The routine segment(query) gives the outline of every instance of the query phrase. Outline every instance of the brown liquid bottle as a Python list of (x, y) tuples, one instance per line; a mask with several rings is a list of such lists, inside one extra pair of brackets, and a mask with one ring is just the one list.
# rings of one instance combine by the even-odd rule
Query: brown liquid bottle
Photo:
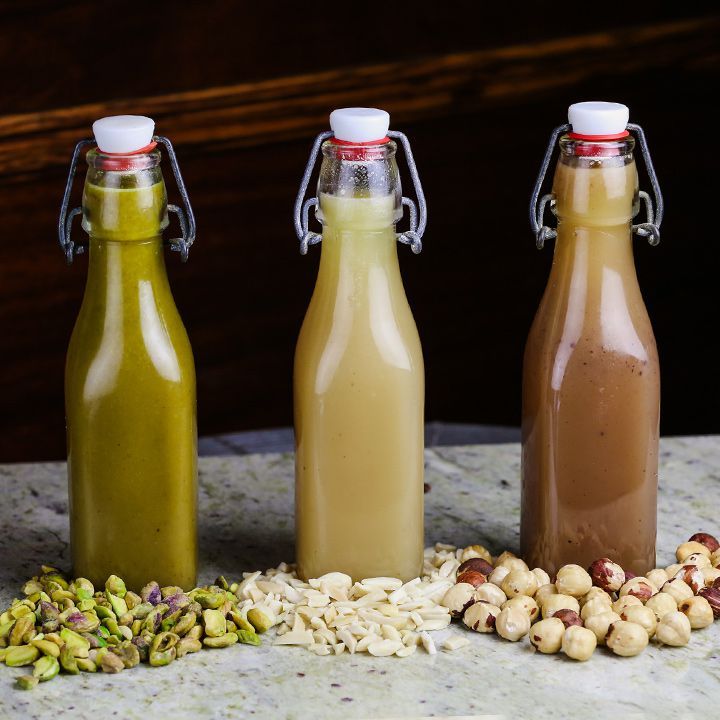
[[(549, 200), (558, 220), (554, 258), (548, 284), (528, 337), (523, 368), (521, 547), (526, 562), (552, 573), (567, 562), (587, 566), (597, 558), (608, 557), (638, 575), (655, 568), (660, 377), (655, 339), (634, 270), (632, 230), (657, 244), (663, 203), (640, 127), (627, 124), (628, 108), (614, 103), (580, 103), (570, 107), (570, 125), (556, 129), (533, 198), (532, 218), (539, 244), (556, 233), (542, 225), (543, 208)], [(638, 192), (638, 178), (633, 153), (635, 143), (626, 126), (638, 134), (655, 191), (658, 213), (656, 224), (648, 195)], [(555, 140), (562, 133), (552, 195), (544, 197), (536, 214), (535, 204)], [(631, 225), (641, 197), (646, 201), (649, 223)]]

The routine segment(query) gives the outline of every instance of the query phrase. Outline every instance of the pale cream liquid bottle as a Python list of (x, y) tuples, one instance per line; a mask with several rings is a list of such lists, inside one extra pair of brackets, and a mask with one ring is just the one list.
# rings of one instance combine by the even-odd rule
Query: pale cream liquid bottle
[(298, 339), (294, 372), (294, 404), (296, 447), (296, 532), (298, 569), (303, 578), (315, 578), (332, 571), (344, 571), (356, 580), (376, 576), (390, 576), (410, 580), (422, 571), (423, 529), (424, 364), (417, 329), (405, 294), (398, 265), (396, 223), (402, 215), (401, 185), (395, 157), (396, 144), (387, 137), (389, 116), (382, 111), (367, 109), (344, 109), (330, 115), (334, 136), (323, 143), (316, 216), (323, 225), (321, 260), (315, 289)]
[(583, 103), (571, 107), (570, 118), (574, 132), (561, 136), (559, 158), (553, 185), (554, 212), (559, 220), (551, 275), (526, 344), (523, 380), (523, 432), (521, 549), (526, 562), (554, 572), (566, 562), (587, 566), (597, 558), (608, 557), (638, 575), (655, 567), (660, 381), (658, 357), (653, 332), (636, 277), (632, 244), (632, 218), (638, 207), (638, 178), (633, 153), (635, 141), (627, 132), (627, 108), (615, 104)]

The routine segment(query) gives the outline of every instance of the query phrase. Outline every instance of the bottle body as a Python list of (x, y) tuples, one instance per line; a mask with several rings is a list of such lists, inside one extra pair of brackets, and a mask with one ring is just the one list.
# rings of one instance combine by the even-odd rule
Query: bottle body
[(530, 564), (554, 572), (565, 563), (577, 563), (586, 566), (599, 557), (609, 557), (631, 572), (642, 574), (655, 567), (660, 378), (655, 338), (637, 281), (633, 260), (631, 220), (637, 197), (637, 177), (630, 138), (602, 151), (600, 156), (584, 155), (580, 144), (563, 140), (553, 188), (558, 219), (558, 233), (550, 278), (526, 344), (523, 374), (523, 433), (521, 542), (523, 555)]
[(101, 584), (112, 573), (122, 576), (130, 588), (138, 589), (153, 578), (164, 584), (194, 587), (197, 577), (197, 449), (195, 375), (191, 346), (171, 294), (165, 268), (161, 232), (166, 222), (166, 196), (159, 169), (139, 179), (124, 173), (88, 173), (83, 200), (83, 224), (90, 234), (88, 278), (84, 298), (69, 346), (65, 380), (71, 532), (74, 573)]
[(296, 444), (296, 517), (297, 557), (300, 574), (307, 579), (332, 571), (343, 571), (356, 579), (381, 575), (410, 579), (418, 575), (422, 567), (423, 525), (424, 368), (419, 337), (400, 277), (394, 226), (397, 215), (397, 197), (393, 194), (319, 193), (323, 231), (322, 254), (316, 286), (297, 343), (294, 372), (294, 405)]

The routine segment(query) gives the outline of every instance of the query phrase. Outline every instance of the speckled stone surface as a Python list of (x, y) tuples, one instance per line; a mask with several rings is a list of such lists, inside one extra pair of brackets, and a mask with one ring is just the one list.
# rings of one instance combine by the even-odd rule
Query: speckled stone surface
[[(468, 634), (471, 644), (455, 652), (429, 656), (421, 651), (406, 659), (356, 656), (318, 657), (300, 648), (240, 646), (188, 656), (166, 668), (139, 667), (118, 675), (62, 676), (29, 692), (16, 691), (12, 684), (19, 671), (0, 666), (0, 718), (220, 718), (253, 717), (284, 719), (450, 717), (494, 715), (511, 718), (641, 717), (720, 718), (720, 622), (694, 634), (687, 649), (650, 648), (638, 658), (620, 659), (600, 648), (587, 664), (534, 653), (527, 643), (512, 644), (490, 635)], [(201, 581), (212, 581), (220, 572), (235, 579), (242, 571), (269, 567), (293, 557), (292, 456), (285, 454), (201, 459)], [(464, 545), (479, 542), (494, 550), (517, 549), (519, 506), (519, 449), (517, 445), (430, 448), (426, 454), (426, 480), (432, 487), (427, 496), (426, 540)], [(68, 566), (66, 481), (64, 464), (0, 465), (0, 603), (4, 607), (43, 561)], [(671, 563), (675, 546), (697, 530), (720, 531), (720, 437), (665, 439), (662, 444), (659, 522), (659, 566)], [(465, 633), (464, 627), (434, 634), (439, 642), (448, 633)]]

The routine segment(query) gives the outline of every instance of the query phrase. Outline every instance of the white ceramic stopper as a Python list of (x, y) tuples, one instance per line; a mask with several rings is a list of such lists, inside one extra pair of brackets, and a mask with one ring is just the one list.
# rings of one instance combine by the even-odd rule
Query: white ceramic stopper
[(149, 145), (152, 141), (154, 130), (154, 121), (149, 117), (133, 115), (108, 116), (93, 122), (93, 131), (96, 142), (100, 151), (108, 153), (133, 153)]
[(348, 142), (364, 143), (380, 140), (386, 137), (389, 127), (390, 116), (386, 111), (373, 108), (344, 108), (334, 110), (330, 115), (330, 126), (336, 139)]
[(629, 110), (627, 106), (617, 103), (597, 101), (591, 101), (572, 104), (568, 110), (568, 119), (572, 127), (572, 132), (582, 135), (593, 136), (612, 135), (625, 132), (629, 117)]

